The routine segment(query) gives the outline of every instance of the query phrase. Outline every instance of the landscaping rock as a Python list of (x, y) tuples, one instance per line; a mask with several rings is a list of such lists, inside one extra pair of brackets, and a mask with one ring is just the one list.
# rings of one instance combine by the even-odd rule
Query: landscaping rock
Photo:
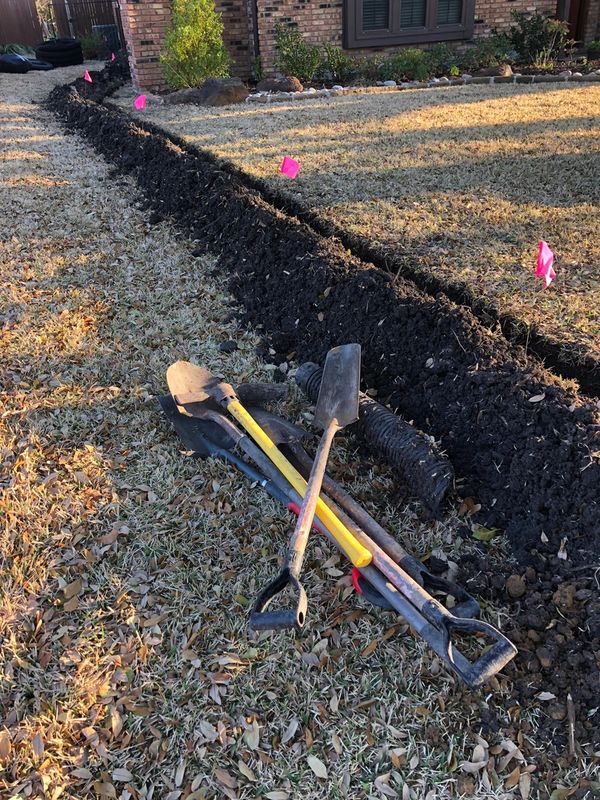
[(397, 82), (394, 80), (387, 80), (383, 82), (383, 86), (388, 87), (393, 87), (397, 86)]
[(513, 72), (511, 66), (507, 64), (503, 64), (499, 66), (481, 69), (474, 73), (475, 76), (482, 77), (513, 77)]
[(238, 344), (232, 340), (228, 340), (220, 343), (219, 348), (220, 351), (226, 353), (232, 353), (238, 349)]
[(295, 76), (287, 76), (279, 78), (266, 78), (260, 81), (256, 87), (258, 91), (279, 92), (302, 92), (304, 87), (300, 81)]
[(332, 91), (342, 91), (344, 87), (340, 85), (336, 85), (332, 86)]
[(524, 596), (526, 589), (526, 585), (523, 577), (517, 574), (513, 574), (506, 580), (506, 592), (513, 598), (518, 598)]
[(250, 94), (240, 78), (229, 78), (215, 79), (211, 78), (198, 87), (180, 90), (167, 95), (163, 99), (165, 104), (182, 104), (186, 103), (209, 106), (223, 106), (243, 102)]

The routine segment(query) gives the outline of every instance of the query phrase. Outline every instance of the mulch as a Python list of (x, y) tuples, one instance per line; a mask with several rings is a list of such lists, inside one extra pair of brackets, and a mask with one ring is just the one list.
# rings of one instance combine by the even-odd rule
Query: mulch
[[(597, 581), (600, 538), (600, 507), (598, 503), (600, 428), (597, 405), (478, 321), (474, 314), (443, 296), (426, 294), (408, 280), (393, 277), (349, 254), (337, 241), (325, 239), (308, 226), (272, 207), (259, 193), (210, 155), (187, 150), (150, 125), (143, 125), (96, 103), (116, 81), (115, 76), (93, 74), (94, 84), (57, 88), (47, 102), (69, 127), (83, 134), (119, 171), (134, 176), (145, 196), (151, 221), (169, 219), (181, 226), (207, 252), (218, 252), (220, 268), (229, 275), (231, 288), (244, 309), (244, 321), (263, 329), (275, 354), (272, 361), (322, 360), (328, 348), (342, 341), (360, 341), (363, 349), (363, 374), (366, 385), (443, 443), (461, 480), (460, 495), (482, 506), (475, 518), (483, 527), (505, 530), (519, 567), (491, 565), (484, 549), (462, 565), (469, 589), (485, 597), (500, 598), (510, 606), (513, 623), (508, 632), (520, 647), (520, 656), (507, 673), (514, 678), (516, 691), (507, 712), (516, 730), (528, 732), (522, 709), (542, 692), (553, 696), (540, 730), (560, 749), (568, 746), (567, 694), (573, 698), (576, 747), (590, 757), (600, 742), (597, 705), (600, 659), (600, 604)], [(493, 711), (485, 721), (491, 730), (500, 724)]]

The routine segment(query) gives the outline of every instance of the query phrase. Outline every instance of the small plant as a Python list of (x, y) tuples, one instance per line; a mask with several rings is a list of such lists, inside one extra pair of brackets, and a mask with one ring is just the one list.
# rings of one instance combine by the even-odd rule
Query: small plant
[(319, 73), (323, 80), (344, 84), (348, 84), (358, 76), (360, 68), (358, 61), (354, 58), (348, 55), (340, 48), (330, 43), (323, 44), (324, 52), (324, 56), (319, 67)]
[(172, 0), (172, 20), (165, 37), (165, 51), (160, 57), (167, 83), (174, 89), (196, 87), (207, 79), (228, 76), (229, 56), (223, 42), (223, 25), (220, 14), (215, 9), (214, 0)]
[(252, 73), (254, 80), (258, 83), (264, 79), (264, 70), (261, 57), (259, 56), (255, 58), (253, 65)]
[(380, 67), (380, 77), (384, 80), (394, 80), (398, 81), (407, 80), (425, 81), (432, 73), (432, 69), (429, 54), (424, 51), (417, 48), (406, 48), (399, 51), (391, 58), (384, 61)]
[(600, 58), (600, 39), (597, 39), (590, 42), (587, 46), (587, 50), (588, 58), (593, 60), (599, 58)]
[(439, 74), (447, 72), (452, 65), (456, 63), (456, 58), (452, 49), (445, 43), (436, 44), (428, 50), (428, 58), (431, 68), (434, 73)]
[(568, 23), (566, 22), (545, 17), (536, 12), (530, 15), (524, 12), (513, 11), (512, 15), (517, 25), (511, 27), (509, 34), (511, 42), (523, 61), (530, 63), (534, 63), (538, 55), (542, 61), (557, 55), (564, 46), (568, 36)]
[(309, 82), (313, 79), (321, 61), (321, 57), (318, 47), (307, 45), (301, 34), (295, 27), (278, 24), (275, 28), (275, 41), (277, 52), (277, 65), (284, 74), (296, 77), (303, 83)]
[(98, 34), (90, 34), (79, 38), (80, 39), (83, 55), (85, 59), (91, 59), (99, 57), (102, 52), (108, 50), (104, 39)]
[(365, 57), (360, 61), (358, 66), (360, 75), (362, 75), (368, 83), (374, 83), (381, 79), (381, 69), (385, 59), (380, 55), (377, 54), (371, 57)]
[(460, 65), (465, 71), (470, 71), (498, 66), (502, 64), (509, 63), (513, 60), (511, 50), (511, 43), (508, 37), (502, 34), (496, 34), (477, 40), (475, 44), (463, 53), (460, 59)]
[(452, 65), (449, 70), (449, 75), (452, 77), (459, 77), (461, 73), (460, 68), (456, 65)]

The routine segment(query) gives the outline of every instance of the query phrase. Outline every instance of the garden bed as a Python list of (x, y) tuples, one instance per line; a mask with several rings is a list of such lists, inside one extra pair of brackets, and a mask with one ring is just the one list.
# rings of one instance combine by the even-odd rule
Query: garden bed
[[(322, 233), (338, 236), (350, 250), (394, 273), (408, 276), (429, 292), (444, 291), (451, 299), (468, 304), (480, 319), (492, 327), (499, 325), (508, 339), (522, 343), (565, 376), (578, 378), (584, 391), (597, 395), (600, 390), (598, 265), (600, 261), (600, 241), (592, 233), (598, 226), (598, 165), (594, 107), (600, 99), (600, 86), (588, 85), (535, 84), (531, 86), (474, 86), (425, 91), (410, 91), (320, 99), (299, 105), (295, 102), (221, 110), (151, 106), (151, 118), (177, 136), (233, 162), (258, 181), (265, 195), (274, 203), (303, 218)], [(546, 292), (534, 275), (537, 241), (546, 238), (557, 255), (557, 279)], [(303, 167), (298, 180), (288, 183), (277, 172), (283, 153), (296, 157)]]
[(485, 555), (465, 565), (475, 587), (512, 603), (515, 627), (510, 630), (523, 652), (512, 673), (524, 702), (544, 690), (554, 695), (560, 708), (544, 719), (560, 740), (567, 728), (562, 715), (568, 691), (576, 704), (577, 736), (587, 749), (598, 742), (600, 732), (592, 702), (598, 681), (599, 611), (593, 580), (599, 552), (600, 520), (597, 491), (600, 479), (598, 407), (578, 395), (575, 387), (553, 375), (504, 338), (481, 325), (471, 312), (440, 296), (435, 298), (421, 292), (412, 282), (388, 274), (358, 260), (333, 240), (326, 240), (305, 225), (272, 207), (236, 173), (206, 153), (193, 152), (170, 141), (164, 132), (85, 99), (98, 91), (79, 81), (76, 88), (56, 89), (49, 103), (70, 127), (82, 133), (120, 171), (134, 175), (145, 196), (153, 222), (166, 218), (178, 223), (197, 241), (200, 249), (219, 253), (219, 264), (245, 311), (244, 320), (263, 328), (275, 353), (274, 362), (322, 358), (329, 347), (344, 340), (361, 340), (365, 383), (442, 441), (461, 479), (460, 492), (482, 506), (477, 518), (484, 526), (505, 529), (520, 565), (524, 594), (504, 592), (506, 572), (494, 572)]

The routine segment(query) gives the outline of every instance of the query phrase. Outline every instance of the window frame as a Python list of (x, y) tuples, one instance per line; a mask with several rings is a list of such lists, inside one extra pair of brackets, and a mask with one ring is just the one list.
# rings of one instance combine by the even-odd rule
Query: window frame
[(400, 0), (389, 0), (388, 28), (366, 31), (362, 28), (363, 12), (363, 0), (344, 0), (343, 9), (343, 47), (347, 49), (407, 44), (412, 43), (425, 43), (466, 39), (472, 38), (474, 29), (475, 9), (475, 0), (463, 0), (461, 22), (442, 25), (437, 25), (438, 0), (426, 0), (426, 17), (424, 26), (400, 28)]

